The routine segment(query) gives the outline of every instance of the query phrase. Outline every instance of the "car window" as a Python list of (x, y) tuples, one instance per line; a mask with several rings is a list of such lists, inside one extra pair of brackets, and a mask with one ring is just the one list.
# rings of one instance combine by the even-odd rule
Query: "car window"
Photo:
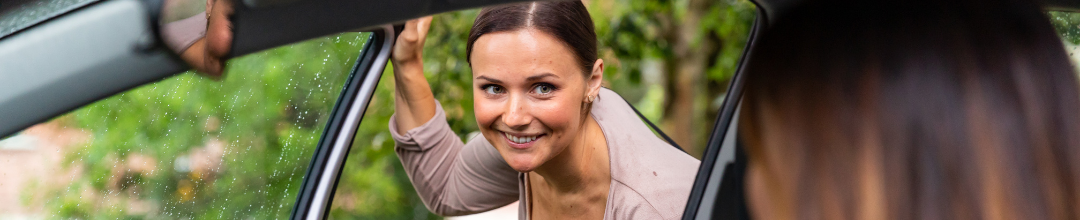
[(1051, 21), (1051, 23), (1061, 38), (1067, 52), (1072, 59), (1074, 66), (1080, 67), (1080, 55), (1080, 28), (1080, 12), (1051, 11), (1047, 13)]
[[(692, 10), (699, 22), (686, 28), (697, 30), (695, 38), (677, 40), (672, 38), (685, 29), (666, 29), (688, 23), (686, 0), (655, 4), (648, 1), (600, 0), (586, 2), (595, 23), (600, 45), (599, 57), (605, 60), (605, 86), (619, 93), (667, 134), (694, 133), (679, 143), (694, 156), (700, 158), (728, 85), (743, 51), (756, 11), (752, 3), (744, 0), (714, 1), (701, 10)], [(389, 117), (394, 113), (394, 84), (391, 66), (387, 68), (358, 130), (334, 197), (330, 214), (330, 219), (424, 219), (439, 218), (427, 209), (417, 195), (394, 152), (394, 142), (388, 130)], [(437, 99), (444, 109), (451, 129), (465, 141), (479, 133), (473, 110), (472, 78), (470, 66), (465, 59), (467, 36), (479, 10), (467, 10), (436, 15), (432, 23), (424, 53), (425, 73)], [(500, 209), (458, 219), (517, 219), (517, 206), (512, 204)], [(688, 118), (692, 122), (680, 124), (671, 122), (679, 114), (669, 102), (677, 97), (688, 100), (693, 116)], [(692, 87), (692, 93), (675, 96), (671, 91), (679, 87)], [(689, 76), (673, 73), (692, 70)], [(674, 55), (680, 50), (687, 50), (680, 56)], [(674, 80), (685, 76), (692, 80)], [(668, 18), (674, 23), (663, 23)], [(695, 62), (682, 62), (690, 58)]]
[(20, 30), (61, 14), (75, 9), (87, 4), (98, 1), (99, 0), (12, 0), (10, 1), (6, 0), (0, 3), (0, 37), (6, 36), (16, 31)]
[(69, 219), (268, 219), (289, 218), (310, 160), (344, 84), (370, 33), (344, 33), (288, 45), (233, 59), (227, 64), (226, 77), (217, 81), (190, 72), (177, 75), (111, 96), (29, 128), (0, 141), (0, 189), (0, 219), (52, 218)]

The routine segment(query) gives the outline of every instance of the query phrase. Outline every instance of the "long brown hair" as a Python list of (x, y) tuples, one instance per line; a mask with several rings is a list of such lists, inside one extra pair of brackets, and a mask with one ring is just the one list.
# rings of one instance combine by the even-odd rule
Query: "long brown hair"
[(751, 169), (761, 170), (767, 192), (785, 194), (779, 202), (790, 205), (782, 217), (816, 219), (1080, 219), (1080, 92), (1076, 73), (1063, 47), (1039, 6), (1028, 1), (1001, 1), (924, 1), (882, 5), (878, 3), (838, 4), (822, 2), (804, 6), (777, 20), (762, 36), (749, 61), (740, 132), (745, 141)]

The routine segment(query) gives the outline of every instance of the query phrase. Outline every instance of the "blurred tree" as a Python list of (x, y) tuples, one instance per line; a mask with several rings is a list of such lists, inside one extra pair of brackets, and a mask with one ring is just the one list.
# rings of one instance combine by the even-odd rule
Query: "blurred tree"
[[(756, 12), (753, 4), (745, 0), (671, 0), (649, 1), (619, 0), (596, 0), (591, 3), (593, 16), (596, 21), (598, 34), (605, 57), (618, 59), (607, 74), (624, 74), (634, 82), (641, 80), (647, 61), (654, 60), (660, 64), (659, 72), (663, 93), (660, 123), (672, 138), (694, 156), (700, 157), (721, 100), (743, 50)], [(614, 89), (632, 101), (639, 99), (641, 91), (628, 91), (634, 88), (622, 88), (612, 85)], [(645, 82), (646, 86), (657, 82)]]

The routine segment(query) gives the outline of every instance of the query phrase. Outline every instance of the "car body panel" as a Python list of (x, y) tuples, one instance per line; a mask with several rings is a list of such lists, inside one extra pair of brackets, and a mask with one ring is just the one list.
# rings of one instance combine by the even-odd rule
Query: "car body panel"
[(29, 126), (102, 98), (140, 85), (158, 80), (186, 69), (176, 56), (165, 48), (154, 48), (155, 39), (152, 27), (153, 19), (140, 0), (114, 0), (96, 3), (3, 38), (0, 42), (0, 116), (0, 137), (4, 137)]

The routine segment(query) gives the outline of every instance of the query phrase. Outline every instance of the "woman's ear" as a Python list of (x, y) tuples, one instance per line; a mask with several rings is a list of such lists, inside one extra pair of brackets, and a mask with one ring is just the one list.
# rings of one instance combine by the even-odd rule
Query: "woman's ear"
[(586, 95), (587, 101), (591, 103), (597, 97), (603, 81), (603, 73), (604, 67), (602, 59), (597, 59), (594, 63), (591, 73), (587, 81), (587, 91)]
[(208, 20), (210, 16), (210, 15), (212, 12), (213, 5), (215, 0), (206, 0), (205, 13)]

